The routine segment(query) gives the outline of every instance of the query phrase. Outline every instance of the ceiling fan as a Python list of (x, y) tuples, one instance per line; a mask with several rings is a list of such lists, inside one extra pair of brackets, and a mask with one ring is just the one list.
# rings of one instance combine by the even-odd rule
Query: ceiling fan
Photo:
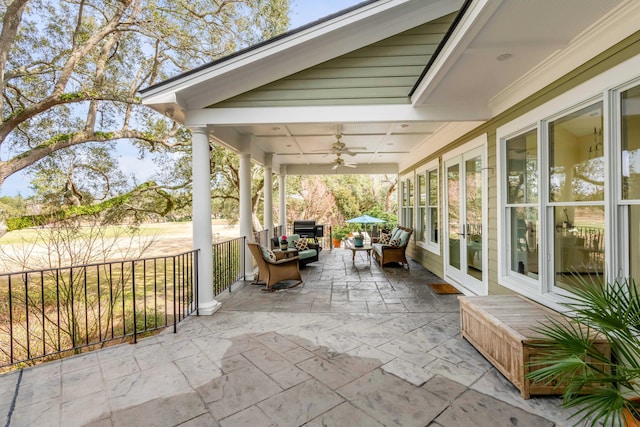
[(345, 160), (340, 157), (342, 153), (336, 153), (336, 157), (333, 161), (334, 167), (333, 165), (332, 170), (334, 170), (341, 166), (353, 168), (355, 168), (357, 165), (353, 163), (349, 163), (345, 162)]
[(338, 155), (346, 154), (354, 157), (357, 153), (351, 150), (366, 150), (366, 147), (347, 147), (346, 144), (341, 141), (342, 134), (338, 133), (335, 136), (337, 142), (334, 142), (329, 150), (324, 149), (320, 150), (314, 150), (314, 152), (323, 152), (327, 154), (334, 154)]

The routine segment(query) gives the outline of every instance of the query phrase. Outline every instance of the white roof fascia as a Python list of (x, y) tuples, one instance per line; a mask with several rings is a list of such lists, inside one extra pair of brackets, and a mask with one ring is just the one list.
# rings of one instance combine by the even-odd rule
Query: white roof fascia
[(540, 90), (627, 37), (640, 30), (640, 1), (634, 0), (624, 1), (579, 35), (564, 49), (557, 51), (492, 98), (489, 103), (493, 116), (501, 113), (524, 99)]
[(426, 103), (429, 96), (453, 66), (478, 33), (496, 11), (503, 0), (474, 0), (468, 8), (464, 16), (463, 16), (429, 70), (415, 90), (411, 99), (413, 106), (420, 106)]
[[(188, 104), (181, 106), (191, 108), (200, 108), (217, 103), (236, 95), (250, 90), (381, 40), (458, 10), (463, 0), (381, 0), (296, 33), (233, 57), (211, 66), (157, 86), (143, 93), (143, 103), (162, 94), (184, 92), (179, 98)], [(195, 86), (206, 85), (210, 90)]]
[(204, 123), (212, 125), (239, 125), (297, 123), (321, 123), (354, 122), (362, 123), (377, 122), (445, 121), (483, 121), (490, 118), (490, 112), (485, 104), (477, 105), (466, 103), (462, 105), (431, 105), (418, 108), (408, 105), (321, 106), (305, 107), (239, 108), (220, 108), (193, 110), (189, 110), (185, 113), (186, 119), (184, 124), (188, 127), (194, 127)]

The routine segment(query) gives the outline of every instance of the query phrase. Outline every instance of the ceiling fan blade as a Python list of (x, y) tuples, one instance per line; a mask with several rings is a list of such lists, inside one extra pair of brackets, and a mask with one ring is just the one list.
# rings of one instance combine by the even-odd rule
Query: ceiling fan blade
[(339, 166), (339, 165), (337, 162), (332, 168), (332, 170), (334, 170), (338, 168)]
[(346, 150), (342, 151), (342, 154), (345, 154), (350, 156), (354, 156), (358, 153), (351, 152), (353, 151)]
[(342, 166), (344, 166), (352, 168), (356, 168), (358, 166), (355, 164), (346, 163)]

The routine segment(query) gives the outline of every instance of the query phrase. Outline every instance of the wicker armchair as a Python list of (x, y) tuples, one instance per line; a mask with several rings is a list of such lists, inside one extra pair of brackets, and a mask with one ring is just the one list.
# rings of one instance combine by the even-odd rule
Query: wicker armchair
[(410, 241), (413, 230), (414, 229), (398, 226), (398, 229), (402, 230), (408, 233), (408, 235), (401, 246), (392, 246), (387, 244), (373, 243), (373, 251), (374, 258), (380, 263), (380, 267), (392, 262), (402, 263), (408, 267), (409, 265), (405, 255), (406, 248)]
[(298, 264), (299, 257), (295, 257), (287, 258), (276, 261), (272, 261), (264, 256), (259, 244), (255, 243), (247, 243), (248, 246), (258, 266), (259, 272), (254, 284), (262, 282), (266, 284), (265, 291), (274, 292), (273, 285), (286, 280), (298, 280), (295, 284), (287, 287), (292, 288), (297, 286), (302, 283), (302, 280)]

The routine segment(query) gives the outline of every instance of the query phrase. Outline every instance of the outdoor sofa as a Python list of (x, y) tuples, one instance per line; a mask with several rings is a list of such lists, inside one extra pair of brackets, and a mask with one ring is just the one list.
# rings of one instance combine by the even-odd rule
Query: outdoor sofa
[[(308, 264), (319, 260), (319, 254), (322, 248), (315, 239), (309, 238), (303, 238), (296, 234), (292, 234), (287, 237), (288, 247), (291, 249), (297, 249), (296, 242), (301, 239), (305, 239), (307, 243), (308, 249), (298, 250), (299, 263), (302, 268)], [(278, 249), (280, 244), (278, 238), (272, 238), (271, 243), (272, 249)]]
[(409, 265), (405, 255), (406, 248), (414, 229), (398, 226), (393, 229), (389, 235), (388, 241), (380, 239), (372, 244), (374, 258), (383, 266), (389, 263), (395, 262), (403, 264), (408, 267)]

